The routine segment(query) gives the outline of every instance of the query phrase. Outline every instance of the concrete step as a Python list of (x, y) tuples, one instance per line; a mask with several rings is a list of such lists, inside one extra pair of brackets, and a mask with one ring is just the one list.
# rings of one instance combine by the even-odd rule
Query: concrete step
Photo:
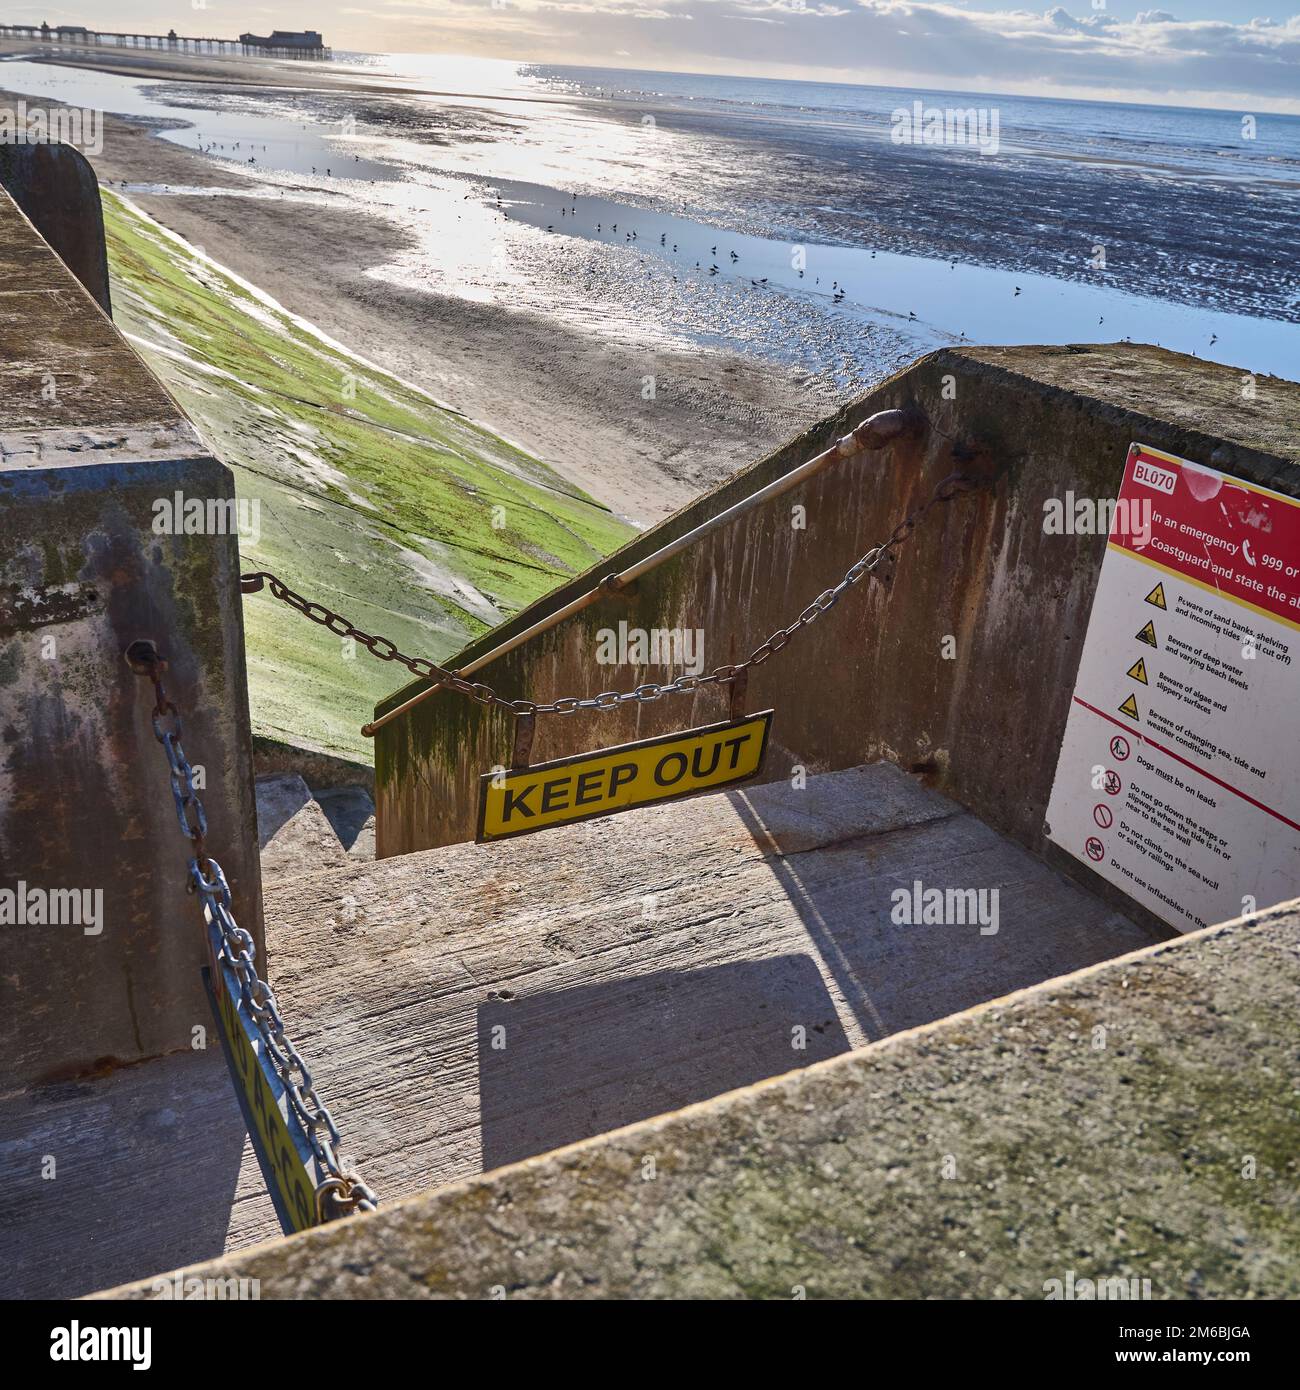
[(368, 789), (358, 786), (325, 787), (314, 793), (305, 780), (296, 773), (277, 773), (256, 778), (259, 838), (264, 877), (269, 881), (283, 877), (292, 878), (353, 860), (374, 859), (374, 803)]
[[(968, 813), (887, 763), (813, 778), (799, 790), (784, 783), (697, 798), (487, 846), (467, 844), (371, 863), (342, 859), (331, 867), (268, 876), (265, 891), (270, 974), (284, 1017), (344, 1135), (344, 1147), (386, 1201), (439, 1186), (858, 1048), (872, 1041), (1149, 943), (1152, 937)], [(62, 1091), (13, 1097), (0, 1111), (0, 1173), (13, 1200), (3, 1245), (13, 1293), (77, 1294), (208, 1257), (278, 1234), (215, 1055), (181, 1054)], [(971, 925), (903, 925), (894, 920), (894, 890), (924, 887), (999, 891), (996, 933)], [(60, 1153), (61, 1171), (96, 1170), (97, 1181), (51, 1195), (30, 1153)], [(114, 1187), (154, 1194), (148, 1208), (102, 1199)]]
[(346, 852), (351, 858), (373, 860), (375, 856), (375, 804), (372, 796), (366, 788), (359, 786), (341, 786), (319, 789), (315, 793), (315, 799), (321, 808)]
[[(1300, 900), (1247, 920), (1216, 926), (1032, 988), (812, 1068), (384, 1208), (377, 1215), (244, 1251), (190, 1273), (213, 1279), (258, 1279), (262, 1298), (486, 1298), (496, 1285), (517, 1299), (789, 1299), (802, 1289), (807, 1299), (1294, 1299), (1300, 1296), (1300, 1217), (1296, 1203), (1300, 1110), (1294, 1104), (1294, 1000), (1300, 988)], [(148, 1280), (118, 1297), (153, 1297)]]

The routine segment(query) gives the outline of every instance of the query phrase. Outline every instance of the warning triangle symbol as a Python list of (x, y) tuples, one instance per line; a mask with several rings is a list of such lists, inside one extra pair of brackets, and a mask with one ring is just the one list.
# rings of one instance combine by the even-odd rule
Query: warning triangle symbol
[(1166, 610), (1167, 608), (1163, 586), (1163, 582), (1159, 582), (1145, 598), (1145, 602), (1149, 603), (1162, 610)]
[(1145, 659), (1140, 656), (1135, 663), (1127, 670), (1127, 675), (1145, 685), (1149, 684), (1145, 666)]
[(1136, 633), (1136, 639), (1154, 648), (1158, 647), (1153, 621), (1148, 621), (1140, 632)]
[(1120, 712), (1135, 720), (1140, 720), (1139, 712), (1134, 692), (1130, 694), (1124, 702), (1118, 707)]

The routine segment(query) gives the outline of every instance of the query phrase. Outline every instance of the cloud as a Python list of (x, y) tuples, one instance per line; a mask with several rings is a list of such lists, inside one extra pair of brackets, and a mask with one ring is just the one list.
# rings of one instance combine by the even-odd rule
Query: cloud
[(1073, 95), (1090, 94), (1237, 106), (1255, 104), (1300, 111), (1300, 15), (1284, 20), (1180, 20), (1165, 10), (1151, 8), (1128, 20), (1089, 7), (1076, 15), (1062, 4), (1036, 11), (1013, 8), (977, 12), (957, 3), (921, 3), (914, 0), (637, 0), (506, 0), (500, 9), (485, 0), (370, 0), (364, 31), (332, 37), (336, 46), (424, 46), (436, 50), (546, 62), (603, 63), (615, 56), (631, 67), (827, 78), (831, 80)]

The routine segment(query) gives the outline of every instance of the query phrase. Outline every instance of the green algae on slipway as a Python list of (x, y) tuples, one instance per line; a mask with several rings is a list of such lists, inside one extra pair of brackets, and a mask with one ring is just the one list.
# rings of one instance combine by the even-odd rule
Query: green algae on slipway
[[(403, 651), (439, 660), (624, 543), (634, 529), (529, 454), (334, 341), (110, 191), (103, 195), (115, 321), (186, 410), (217, 457), (232, 469), (239, 499), (258, 503), (240, 543), (243, 569), (271, 569), (298, 592), (344, 614), (363, 630), (389, 636)], [(331, 634), (263, 593), (244, 600), (252, 720), (255, 732), (369, 761), (371, 744), (358, 733), (377, 700), (404, 683), (406, 672)]]

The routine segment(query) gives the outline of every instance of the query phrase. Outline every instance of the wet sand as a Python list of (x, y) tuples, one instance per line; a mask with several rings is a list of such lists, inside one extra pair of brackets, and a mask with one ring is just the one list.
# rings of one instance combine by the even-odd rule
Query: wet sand
[[(149, 214), (332, 336), (532, 452), (612, 509), (643, 526), (658, 521), (833, 410), (846, 392), (830, 382), (729, 351), (654, 347), (634, 331), (577, 332), (510, 302), (477, 302), (399, 286), (365, 274), (412, 247), (408, 232), (387, 220), (318, 206), (318, 187), (304, 183), (305, 202), (294, 201), (292, 176), (280, 176), (282, 200), (238, 196), (129, 193)], [(156, 124), (106, 115), (103, 153), (90, 159), (102, 183), (236, 189), (245, 180), (227, 165), (156, 137)], [(129, 54), (88, 54), (78, 65), (128, 76), (241, 85), (351, 87), (352, 83), (304, 64), (302, 70), (240, 60)], [(643, 382), (655, 377), (654, 399), (645, 400)]]

